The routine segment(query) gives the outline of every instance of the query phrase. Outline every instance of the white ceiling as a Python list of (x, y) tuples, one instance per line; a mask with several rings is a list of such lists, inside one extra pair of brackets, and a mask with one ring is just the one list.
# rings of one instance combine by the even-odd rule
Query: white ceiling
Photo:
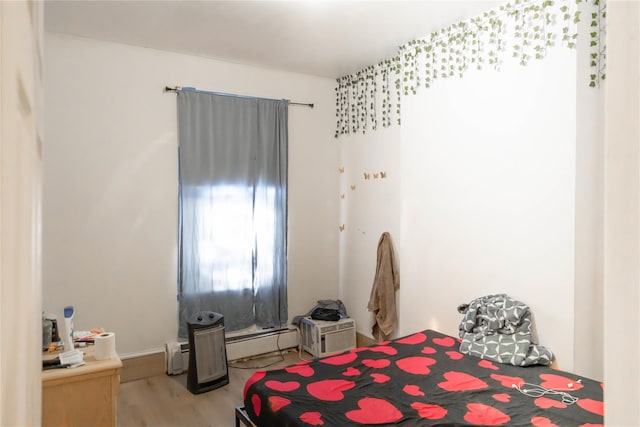
[(395, 54), (398, 46), (456, 22), (478, 15), (484, 11), (498, 6), (506, 1), (463, 0), (421, 1), (334, 1), (312, 0), (287, 1), (135, 1), (93, 0), (89, 1), (46, 0), (45, 5), (45, 30), (50, 31), (202, 56), (240, 63), (334, 78), (349, 74)]

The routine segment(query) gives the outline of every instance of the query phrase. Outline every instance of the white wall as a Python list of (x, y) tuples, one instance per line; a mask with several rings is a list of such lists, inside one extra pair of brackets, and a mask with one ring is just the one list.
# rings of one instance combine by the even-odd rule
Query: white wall
[(605, 360), (604, 372), (606, 409), (605, 414), (605, 424), (612, 426), (640, 426), (640, 335), (637, 330), (640, 325), (640, 80), (640, 3), (633, 1), (612, 1), (607, 3), (607, 78), (605, 88), (605, 214), (604, 287), (604, 336)]
[[(367, 308), (376, 267), (378, 241), (383, 232), (389, 232), (392, 237), (397, 260), (402, 249), (398, 247), (400, 231), (402, 198), (401, 184), (402, 172), (400, 157), (400, 128), (396, 126), (384, 128), (364, 135), (358, 134), (339, 138), (341, 153), (341, 167), (345, 170), (340, 175), (340, 187), (336, 199), (340, 197), (340, 225), (345, 227), (340, 233), (340, 297), (345, 304), (349, 315), (356, 320), (357, 330), (371, 337), (372, 319)], [(374, 173), (386, 173), (385, 179), (380, 174), (376, 180)], [(369, 179), (365, 179), (364, 173), (369, 174)]]
[[(590, 38), (580, 36), (577, 41), (576, 94), (576, 181), (575, 202), (576, 206), (575, 229), (575, 272), (574, 301), (575, 318), (579, 320), (574, 323), (574, 372), (594, 378), (603, 379), (603, 288), (604, 168), (603, 101), (604, 87), (596, 89), (587, 86), (592, 72)], [(591, 19), (582, 19), (578, 26), (578, 31), (587, 35), (591, 30)], [(583, 10), (584, 17), (591, 11)]]
[(192, 86), (208, 90), (315, 103), (315, 109), (291, 105), (289, 120), (289, 317), (306, 312), (320, 298), (336, 298), (338, 284), (336, 219), (338, 214), (338, 202), (334, 194), (339, 182), (333, 168), (338, 162), (338, 147), (333, 140), (334, 113), (333, 80), (240, 65), (191, 56), (56, 34), (46, 33), (45, 100), (47, 142), (44, 152), (43, 259), (43, 308), (62, 317), (63, 306), (73, 305), (76, 311), (75, 324), (77, 329), (103, 328), (116, 333), (118, 353), (124, 355), (161, 349), (166, 341), (175, 339), (177, 327), (176, 275), (177, 237), (177, 151), (175, 94), (161, 92), (165, 85)]
[(479, 296), (495, 293), (506, 293), (528, 304), (533, 311), (541, 343), (556, 353), (559, 364), (570, 370), (573, 356), (570, 337), (573, 323), (575, 127), (575, 52), (558, 48), (549, 52), (544, 61), (533, 61), (526, 68), (507, 61), (500, 72), (489, 70), (470, 73), (463, 78), (438, 82), (433, 89), (403, 101), (403, 199), (406, 224), (403, 228), (403, 282), (400, 333), (405, 334), (421, 325), (456, 335), (461, 316), (456, 310), (457, 306)]
[(563, 48), (554, 48), (543, 61), (532, 61), (526, 68), (506, 62), (501, 71), (468, 72), (464, 77), (437, 81), (429, 90), (403, 97), (401, 131), (341, 137), (343, 163), (347, 170), (372, 167), (394, 171), (390, 198), (385, 192), (386, 186), (377, 186), (374, 194), (341, 204), (341, 218), (358, 218), (357, 224), (348, 223), (341, 239), (341, 296), (359, 322), (358, 330), (370, 336), (370, 315), (365, 308), (375, 270), (375, 250), (378, 236), (364, 236), (364, 232), (391, 230), (400, 262), (399, 319), (397, 334), (402, 335), (424, 328), (432, 328), (455, 335), (461, 316), (455, 309), (460, 304), (489, 293), (506, 293), (532, 306), (540, 343), (555, 351), (560, 368), (572, 370), (574, 360), (573, 336), (574, 310), (576, 128), (576, 52)]

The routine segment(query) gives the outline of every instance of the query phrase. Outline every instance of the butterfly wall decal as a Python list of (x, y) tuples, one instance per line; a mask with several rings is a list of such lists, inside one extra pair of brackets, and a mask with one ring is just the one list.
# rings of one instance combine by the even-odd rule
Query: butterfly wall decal
[(345, 169), (344, 167), (340, 167), (339, 169), (339, 173), (342, 174), (344, 173)]
[(383, 179), (387, 177), (387, 172), (383, 171), (378, 171), (380, 172), (363, 172), (364, 179), (366, 180), (370, 180), (372, 175), (373, 175), (373, 179), (377, 179), (379, 178)]
[(340, 233), (341, 231), (342, 233), (345, 229), (345, 225), (343, 224), (339, 226)]

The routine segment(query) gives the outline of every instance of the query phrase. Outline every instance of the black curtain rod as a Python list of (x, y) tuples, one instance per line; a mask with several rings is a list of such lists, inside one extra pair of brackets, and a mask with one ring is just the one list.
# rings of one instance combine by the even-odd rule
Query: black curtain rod
[[(217, 95), (234, 97), (254, 99), (263, 99), (274, 100), (276, 99), (254, 97), (250, 96), (246, 96), (233, 94), (207, 91), (199, 90), (195, 88), (184, 88), (194, 92), (199, 92), (213, 94)], [(183, 88), (178, 86), (174, 87), (165, 86), (163, 92), (174, 92), (176, 93), (183, 90)], [(305, 103), (293, 102), (287, 99), (288, 105), (295, 105), (306, 106), (311, 108), (315, 108), (313, 103)]]

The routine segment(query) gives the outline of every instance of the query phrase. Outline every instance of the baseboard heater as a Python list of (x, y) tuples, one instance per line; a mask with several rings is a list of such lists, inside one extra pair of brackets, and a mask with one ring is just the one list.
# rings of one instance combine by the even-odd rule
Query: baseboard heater
[[(293, 348), (298, 346), (298, 338), (297, 329), (286, 329), (275, 330), (225, 338), (225, 342), (227, 353), (227, 360), (231, 361), (244, 359), (287, 349)], [(189, 346), (187, 342), (169, 342), (165, 344), (165, 351), (166, 373), (170, 375), (178, 375), (186, 372), (188, 368), (189, 352)]]
[(187, 371), (189, 358), (189, 346), (187, 342), (169, 342), (165, 344), (165, 351), (166, 373), (169, 375), (178, 375)]

